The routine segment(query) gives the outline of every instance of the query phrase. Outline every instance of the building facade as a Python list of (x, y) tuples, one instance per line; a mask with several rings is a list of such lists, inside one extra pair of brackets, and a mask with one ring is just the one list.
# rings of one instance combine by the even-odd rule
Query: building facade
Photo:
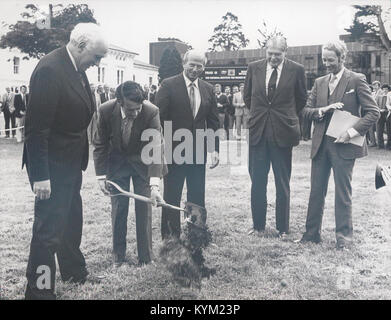
[[(253, 49), (251, 50), (244, 50), (220, 52), (213, 52), (207, 53), (208, 63), (203, 77), (207, 81), (213, 84), (219, 83), (225, 86), (232, 86), (244, 82), (247, 65), (251, 62), (262, 59), (266, 57), (266, 49)], [(385, 83), (391, 84), (391, 54), (385, 50), (377, 47), (349, 41), (349, 37), (344, 36), (339, 37), (345, 41), (349, 52), (347, 58), (346, 67), (354, 71), (362, 73), (366, 76), (368, 82), (371, 83), (376, 80)], [(325, 69), (322, 63), (322, 45), (313, 45), (309, 46), (304, 46), (288, 47), (287, 58), (302, 64), (305, 68), (307, 80), (307, 88), (311, 89), (316, 78), (325, 74)]]
[[(116, 87), (121, 83), (128, 80), (133, 80), (137, 82), (141, 85), (148, 84), (158, 84), (158, 67), (136, 60), (135, 57), (139, 54), (114, 45), (110, 45), (108, 53), (101, 61), (99, 67), (92, 67), (88, 69), (86, 73), (90, 83), (99, 84), (106, 84), (112, 87)], [(22, 85), (28, 85), (32, 73), (38, 61), (37, 59), (23, 59), (26, 55), (15, 49), (0, 49), (0, 93), (4, 93), (6, 87), (10, 87), (14, 92)]]

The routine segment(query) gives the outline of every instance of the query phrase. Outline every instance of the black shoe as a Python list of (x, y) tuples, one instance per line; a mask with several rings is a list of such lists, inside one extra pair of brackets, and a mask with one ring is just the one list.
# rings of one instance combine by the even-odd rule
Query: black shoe
[(322, 242), (322, 240), (320, 236), (320, 235), (313, 236), (311, 237), (305, 234), (304, 234), (299, 242), (301, 243), (305, 243), (310, 242), (317, 244), (321, 242)]
[(279, 233), (278, 237), (282, 240), (286, 240), (288, 236), (287, 232), (279, 232)]
[(349, 249), (349, 245), (347, 241), (345, 239), (341, 238), (339, 239), (337, 239), (336, 248), (338, 250), (342, 250), (340, 251), (344, 250)]

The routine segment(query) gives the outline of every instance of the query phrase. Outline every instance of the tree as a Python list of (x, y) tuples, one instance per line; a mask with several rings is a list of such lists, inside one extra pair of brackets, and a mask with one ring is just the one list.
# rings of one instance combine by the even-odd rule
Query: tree
[[(386, 28), (382, 16), (383, 11), (380, 5), (355, 5), (353, 6), (356, 10), (353, 22), (351, 26), (345, 30), (351, 34), (353, 39), (360, 42), (370, 44), (376, 44), (380, 45), (386, 49), (387, 51), (391, 50), (391, 42), (386, 30)], [(390, 12), (390, 8), (386, 11)]]
[(182, 72), (183, 70), (182, 61), (181, 57), (179, 53), (175, 47), (168, 47), (164, 51), (160, 61), (159, 73), (159, 77), (160, 81), (161, 81), (167, 78), (178, 74)]
[(278, 36), (284, 36), (282, 32), (277, 30), (276, 26), (273, 31), (268, 31), (267, 26), (265, 21), (263, 19), (261, 27), (257, 30), (260, 34), (261, 39), (257, 39), (258, 43), (261, 48), (264, 48), (266, 45), (268, 40), (273, 37)]
[(18, 21), (14, 24), (8, 25), (9, 31), (0, 38), (0, 48), (17, 48), (22, 52), (28, 55), (24, 59), (29, 57), (38, 59), (55, 49), (64, 45), (68, 42), (70, 33), (74, 26), (81, 22), (89, 22), (98, 23), (93, 16), (93, 11), (89, 9), (88, 4), (71, 4), (64, 8), (60, 5), (54, 6), (56, 9), (52, 14), (50, 29), (41, 29), (37, 27), (36, 21), (40, 19), (44, 13), (40, 10), (38, 6), (31, 4), (25, 6), (26, 11), (21, 14), (23, 20)]
[(238, 17), (230, 12), (227, 12), (222, 18), (222, 22), (218, 26), (214, 28), (214, 33), (208, 41), (212, 46), (208, 50), (212, 52), (219, 51), (235, 51), (244, 48), (248, 45), (249, 41), (245, 36), (242, 31), (242, 25), (238, 22)]

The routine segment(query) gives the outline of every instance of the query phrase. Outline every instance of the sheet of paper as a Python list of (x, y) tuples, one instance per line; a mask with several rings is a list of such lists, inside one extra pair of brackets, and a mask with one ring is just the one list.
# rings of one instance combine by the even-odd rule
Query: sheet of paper
[[(344, 132), (353, 127), (360, 119), (359, 117), (355, 116), (348, 112), (339, 110), (335, 110), (332, 117), (326, 133), (328, 136), (336, 138), (340, 136)], [(362, 147), (363, 146), (365, 137), (360, 135), (350, 139), (349, 143)]]

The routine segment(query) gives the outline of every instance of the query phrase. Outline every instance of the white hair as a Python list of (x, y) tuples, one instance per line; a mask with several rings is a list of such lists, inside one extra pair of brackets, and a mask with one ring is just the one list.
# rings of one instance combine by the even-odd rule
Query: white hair
[(337, 57), (343, 60), (345, 60), (348, 52), (346, 45), (344, 42), (337, 40), (325, 44), (322, 46), (322, 50), (325, 50), (334, 51)]
[(73, 45), (77, 46), (84, 42), (85, 43), (96, 43), (97, 41), (101, 41), (105, 43), (106, 45), (106, 41), (103, 35), (103, 33), (101, 27), (94, 23), (80, 23), (75, 26), (70, 35), (70, 41)]

